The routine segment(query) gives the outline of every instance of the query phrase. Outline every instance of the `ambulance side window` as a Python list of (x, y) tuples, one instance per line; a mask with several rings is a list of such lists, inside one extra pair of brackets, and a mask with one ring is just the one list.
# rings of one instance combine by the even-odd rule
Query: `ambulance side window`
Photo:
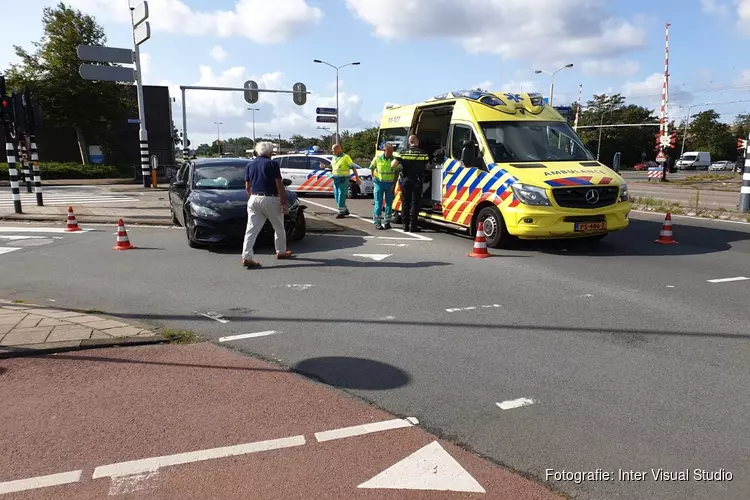
[(460, 159), (464, 142), (469, 141), (476, 142), (472, 129), (469, 126), (457, 124), (453, 126), (453, 130), (451, 142), (451, 158), (456, 159)]

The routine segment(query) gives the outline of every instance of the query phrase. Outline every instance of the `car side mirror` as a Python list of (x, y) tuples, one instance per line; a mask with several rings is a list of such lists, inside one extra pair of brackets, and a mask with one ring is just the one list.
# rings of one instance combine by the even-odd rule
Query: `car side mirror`
[(612, 166), (612, 170), (613, 170), (618, 173), (620, 172), (621, 158), (621, 154), (620, 152), (616, 152), (614, 156)]
[(292, 184), (292, 180), (290, 179), (283, 179), (283, 185), (287, 187), (291, 185)]
[(181, 180), (177, 180), (171, 185), (176, 189), (184, 189), (188, 186), (187, 185), (186, 181)]
[(476, 165), (476, 160), (477, 156), (476, 152), (476, 148), (473, 142), (467, 141), (463, 143), (463, 148), (461, 154), (461, 162), (465, 165), (471, 167)]

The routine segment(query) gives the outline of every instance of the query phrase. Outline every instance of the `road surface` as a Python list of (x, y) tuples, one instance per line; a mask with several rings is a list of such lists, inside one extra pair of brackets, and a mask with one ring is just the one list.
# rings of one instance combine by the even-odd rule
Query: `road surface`
[[(272, 249), (260, 249), (261, 270), (242, 270), (238, 249), (188, 249), (182, 229), (137, 227), (129, 231), (138, 251), (112, 252), (115, 238), (112, 227), (93, 227), (84, 234), (34, 233), (23, 227), (0, 228), (0, 235), (46, 237), (0, 241), (1, 246), (19, 248), (0, 255), (3, 297), (93, 309), (162, 326), (191, 329), (245, 352), (276, 360), (314, 378), (357, 395), (396, 415), (416, 416), (423, 427), (582, 499), (746, 499), (750, 486), (750, 464), (747, 460), (750, 364), (747, 297), (750, 292), (750, 225), (674, 217), (674, 234), (680, 245), (656, 245), (663, 217), (636, 213), (629, 229), (592, 247), (566, 243), (522, 243), (512, 250), (494, 250), (492, 259), (470, 259), (471, 238), (437, 229), (412, 236), (398, 231), (375, 231), (369, 220), (347, 219), (347, 233), (311, 235), (293, 248), (300, 256), (293, 262), (275, 262)], [(701, 469), (730, 471), (733, 481), (555, 481), (547, 471), (648, 471), (660, 468), (669, 471)], [(307, 198), (311, 210), (334, 215), (332, 199)], [(371, 201), (354, 199), (351, 210), (369, 219)], [(225, 337), (270, 331), (274, 334), (230, 340)], [(326, 363), (309, 361), (334, 357)]]

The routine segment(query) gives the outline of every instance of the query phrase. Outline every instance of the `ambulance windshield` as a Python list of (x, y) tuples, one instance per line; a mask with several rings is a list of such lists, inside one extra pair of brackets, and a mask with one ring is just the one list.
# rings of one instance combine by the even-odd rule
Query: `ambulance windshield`
[(546, 162), (594, 160), (594, 157), (583, 144), (569, 125), (564, 122), (547, 122), (516, 121), (512, 122), (484, 122), (480, 124), (493, 156), (494, 161), (498, 163), (517, 162)]

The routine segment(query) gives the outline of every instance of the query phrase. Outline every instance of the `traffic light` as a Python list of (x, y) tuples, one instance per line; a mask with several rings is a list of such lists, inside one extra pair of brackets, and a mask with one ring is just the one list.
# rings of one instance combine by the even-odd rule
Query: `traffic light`
[(0, 122), (5, 123), (12, 123), (14, 120), (14, 108), (13, 101), (11, 97), (3, 94), (0, 98)]
[(737, 148), (738, 150), (742, 150), (747, 148), (747, 140), (741, 139), (743, 138), (738, 138), (737, 141)]

